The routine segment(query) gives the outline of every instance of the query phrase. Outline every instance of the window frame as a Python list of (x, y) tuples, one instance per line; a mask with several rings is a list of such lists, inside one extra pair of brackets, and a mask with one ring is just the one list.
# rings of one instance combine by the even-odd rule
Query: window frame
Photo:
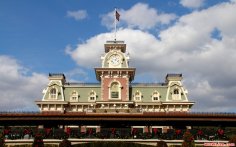
[[(156, 101), (154, 102), (159, 101), (160, 101), (160, 93), (159, 92), (155, 90), (152, 94), (152, 101)], [(156, 98), (158, 99), (155, 99)]]
[(134, 101), (141, 101), (142, 99), (142, 93), (141, 92), (137, 90), (134, 94), (133, 98), (134, 96)]
[(74, 90), (71, 94), (70, 99), (70, 101), (74, 102), (78, 101), (78, 92)]
[[(49, 99), (56, 100), (58, 97), (58, 92), (57, 88), (53, 87), (52, 87), (49, 92)], [(54, 90), (55, 90), (55, 91), (54, 92)], [(52, 93), (52, 91), (53, 91), (53, 92)]]
[[(109, 90), (109, 100), (121, 100), (121, 85), (120, 87), (121, 83), (120, 85), (119, 81), (113, 81), (110, 83)], [(112, 96), (112, 92), (114, 92), (118, 93), (118, 97), (114, 98)], [(114, 90), (112, 89), (114, 84), (116, 84), (117, 88), (118, 89)]]
[(88, 101), (92, 101), (92, 102), (96, 101), (97, 95), (95, 91), (93, 90), (90, 92), (89, 93)]
[(182, 99), (181, 97), (180, 88), (179, 87), (175, 87), (172, 92), (172, 100), (178, 101)]

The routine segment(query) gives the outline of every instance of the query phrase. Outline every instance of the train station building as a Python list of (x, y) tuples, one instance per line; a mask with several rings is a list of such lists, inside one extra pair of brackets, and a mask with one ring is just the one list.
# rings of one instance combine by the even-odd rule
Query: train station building
[(43, 91), (42, 100), (36, 102), (39, 108), (40, 112), (57, 112), (61, 113), (76, 112), (101, 114), (100, 113), (106, 114), (111, 113), (116, 114), (129, 114), (149, 112), (188, 112), (194, 104), (194, 102), (190, 101), (188, 97), (188, 93), (182, 83), (183, 78), (182, 74), (167, 74), (162, 83), (132, 83), (135, 77), (136, 68), (132, 67), (129, 67), (129, 56), (126, 52), (126, 44), (122, 41), (107, 41), (104, 45), (105, 51), (104, 49), (105, 54), (101, 58), (101, 67), (94, 68), (98, 83), (74, 83), (66, 81), (65, 75), (61, 73), (49, 73), (49, 82)]

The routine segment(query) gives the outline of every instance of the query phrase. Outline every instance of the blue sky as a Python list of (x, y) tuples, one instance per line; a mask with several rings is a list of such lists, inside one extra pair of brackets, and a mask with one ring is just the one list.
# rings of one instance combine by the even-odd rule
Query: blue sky
[(106, 40), (112, 40), (114, 35), (113, 14), (114, 9), (116, 6), (121, 16), (118, 24), (117, 39), (124, 40), (127, 44), (127, 50), (131, 56), (131, 66), (136, 67), (137, 69), (135, 82), (164, 82), (164, 78), (167, 73), (183, 73), (184, 77), (184, 83), (189, 92), (189, 99), (197, 102), (194, 111), (211, 111), (236, 112), (234, 105), (236, 102), (235, 96), (236, 92), (236, 82), (234, 64), (236, 60), (236, 33), (235, 29), (236, 23), (236, 5), (234, 0), (161, 0), (138, 1), (108, 0), (97, 1), (93, 0), (52, 0), (48, 1), (30, 0), (0, 0), (0, 75), (0, 91), (2, 94), (1, 98), (0, 110), (37, 110), (33, 101), (42, 99), (42, 91), (48, 81), (47, 76), (49, 72), (58, 73), (65, 73), (68, 81), (91, 82), (96, 82), (95, 76), (93, 68), (101, 66), (100, 61), (100, 56), (104, 53), (103, 46)]
[[(67, 71), (75, 67), (76, 65), (71, 59), (70, 57), (65, 55), (64, 48), (69, 44), (76, 45), (80, 42), (86, 41), (90, 37), (100, 33), (109, 32), (107, 28), (101, 25), (101, 16), (109, 12), (114, 10), (114, 7), (125, 9), (128, 9), (134, 5), (143, 1), (132, 1), (128, 2), (122, 1), (112, 1), (108, 0), (100, 2), (101, 1), (84, 1), (74, 0), (70, 1), (62, 0), (41, 1), (35, 0), (11, 1), (3, 0), (0, 5), (1, 13), (0, 39), (1, 47), (1, 54), (13, 56), (21, 61), (26, 67), (30, 68), (34, 71), (46, 73), (50, 71), (55, 71), (62, 72)], [(170, 12), (174, 9), (176, 13), (180, 14), (189, 11), (188, 9), (184, 9), (176, 2), (167, 2), (159, 1), (158, 3), (155, 1), (149, 1), (149, 3), (143, 2), (153, 7), (157, 7), (161, 11)], [(79, 20), (75, 20), (67, 15), (67, 11), (78, 11), (81, 10), (85, 10), (87, 14), (86, 18)], [(53, 58), (49, 56), (53, 54)], [(62, 59), (64, 60), (57, 60)]]

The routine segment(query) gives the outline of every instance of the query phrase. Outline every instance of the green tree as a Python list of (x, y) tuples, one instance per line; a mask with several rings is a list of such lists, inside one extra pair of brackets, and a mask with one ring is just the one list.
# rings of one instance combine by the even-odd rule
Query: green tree
[(229, 141), (229, 143), (234, 143), (236, 147), (236, 135), (234, 135)]
[(184, 133), (183, 138), (183, 140), (182, 147), (195, 147), (194, 138), (192, 134), (191, 134), (189, 130), (188, 130)]
[(71, 142), (69, 140), (65, 139), (64, 138), (62, 142), (60, 142), (59, 147), (72, 147)]
[(163, 141), (158, 141), (157, 143), (157, 147), (168, 147), (167, 143)]
[(3, 147), (5, 143), (5, 140), (3, 139), (5, 139), (3, 134), (0, 134), (0, 147)]
[(32, 147), (44, 147), (43, 138), (41, 134), (36, 134), (34, 138), (34, 141)]

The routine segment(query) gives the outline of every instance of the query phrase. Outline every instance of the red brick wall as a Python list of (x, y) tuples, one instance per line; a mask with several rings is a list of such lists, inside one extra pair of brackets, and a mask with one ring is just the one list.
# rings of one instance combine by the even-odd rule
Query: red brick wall
[(121, 89), (121, 101), (125, 101), (127, 100), (128, 92), (129, 89), (126, 88), (130, 86), (127, 86), (128, 82), (128, 79), (124, 78), (104, 78), (102, 79), (103, 81), (102, 90), (103, 100), (105, 101), (109, 101), (109, 87), (112, 82), (116, 81), (121, 84), (122, 88)]

